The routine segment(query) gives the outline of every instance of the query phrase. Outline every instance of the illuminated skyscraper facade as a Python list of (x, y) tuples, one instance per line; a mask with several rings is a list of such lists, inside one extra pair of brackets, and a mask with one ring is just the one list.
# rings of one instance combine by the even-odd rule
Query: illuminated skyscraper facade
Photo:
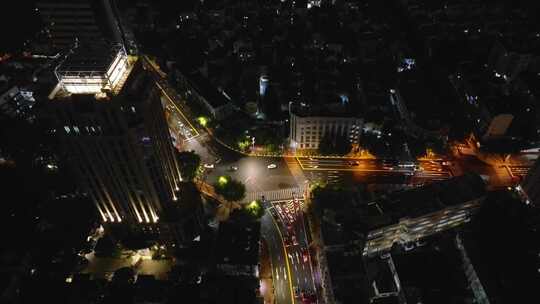
[[(119, 83), (114, 90), (109, 89), (105, 83), (102, 92), (92, 94), (69, 91), (61, 82), (50, 98), (48, 112), (50, 131), (58, 141), (62, 152), (80, 179), (81, 185), (95, 203), (102, 221), (108, 225), (120, 224), (150, 233), (162, 234), (163, 230), (171, 230), (171, 225), (161, 223), (162, 215), (167, 208), (177, 203), (179, 186), (181, 176), (170, 137), (159, 92), (150, 75), (139, 61), (130, 60)], [(70, 84), (74, 83), (71, 76)]]
[(98, 43), (102, 44), (117, 43), (123, 44), (123, 37), (115, 10), (115, 5), (113, 0), (38, 0), (36, 5), (41, 16), (49, 37), (54, 48), (60, 50), (64, 50), (73, 45), (76, 40), (83, 43), (95, 44)]

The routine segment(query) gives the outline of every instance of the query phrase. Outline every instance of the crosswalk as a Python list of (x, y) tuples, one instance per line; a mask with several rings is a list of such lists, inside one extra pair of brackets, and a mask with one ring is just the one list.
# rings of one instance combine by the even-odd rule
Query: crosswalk
[(260, 200), (264, 195), (264, 199), (268, 201), (276, 201), (289, 200), (295, 197), (301, 197), (305, 191), (306, 187), (291, 187), (293, 188), (278, 189), (280, 190), (262, 191), (250, 192), (246, 193), (246, 197), (244, 198), (244, 202), (250, 202), (254, 200)]

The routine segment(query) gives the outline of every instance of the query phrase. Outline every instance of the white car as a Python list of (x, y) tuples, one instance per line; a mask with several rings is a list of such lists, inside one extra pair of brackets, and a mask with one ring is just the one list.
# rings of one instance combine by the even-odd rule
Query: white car
[(203, 168), (212, 169), (214, 168), (214, 164), (204, 164), (203, 166), (205, 167)]
[(275, 164), (270, 164), (266, 167), (269, 169), (273, 169), (277, 168), (277, 165)]

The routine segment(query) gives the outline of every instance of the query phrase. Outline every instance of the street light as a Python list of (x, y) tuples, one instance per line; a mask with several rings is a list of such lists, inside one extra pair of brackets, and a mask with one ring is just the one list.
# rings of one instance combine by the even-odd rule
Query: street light
[(197, 118), (197, 119), (200, 125), (204, 127), (206, 127), (208, 122), (208, 119), (206, 117), (202, 116), (200, 117)]
[(218, 179), (218, 184), (221, 186), (223, 186), (227, 184), (228, 182), (228, 181), (227, 177), (223, 176), (220, 176)]
[(258, 202), (255, 200), (254, 200), (247, 206), (250, 208), (254, 208), (258, 207)]

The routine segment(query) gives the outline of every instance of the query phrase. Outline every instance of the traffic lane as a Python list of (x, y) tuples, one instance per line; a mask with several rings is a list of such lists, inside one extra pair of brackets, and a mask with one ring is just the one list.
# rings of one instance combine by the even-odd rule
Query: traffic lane
[(314, 284), (312, 273), (311, 269), (310, 260), (303, 260), (302, 250), (300, 246), (290, 246), (289, 249), (290, 254), (289, 258), (295, 278), (293, 282), (293, 288), (297, 288), (298, 294), (299, 297), (301, 292), (308, 293), (315, 293)]
[(172, 88), (167, 79), (167, 75), (160, 68), (156, 63), (149, 59), (150, 58), (144, 57), (145, 61), (149, 63), (149, 64), (145, 66), (149, 66), (150, 70), (154, 72), (154, 80), (158, 89), (162, 92), (166, 99), (180, 114), (183, 118), (193, 130), (194, 136), (197, 136), (202, 130), (198, 129), (196, 124), (192, 125), (189, 121), (189, 117), (194, 121), (195, 121), (190, 109), (185, 107), (186, 103), (184, 99), (179, 95), (176, 89)]
[(338, 184), (348, 186), (353, 186), (358, 183), (373, 184), (421, 184), (435, 181), (448, 179), (452, 176), (452, 172), (445, 172), (419, 173), (417, 172), (412, 175), (404, 174), (398, 174), (394, 172), (386, 172), (380, 171), (376, 172), (356, 171), (346, 171), (332, 170), (330, 171), (306, 171), (305, 174), (306, 178), (311, 182), (324, 182), (330, 184)]
[(304, 258), (304, 252), (308, 252), (306, 236), (306, 231), (302, 229), (301, 218), (296, 215), (289, 212), (287, 207), (288, 202), (282, 203), (274, 203), (274, 208), (272, 208), (270, 212), (280, 224), (280, 229), (283, 236), (288, 239), (286, 244), (288, 253), (287, 255), (291, 265), (293, 289), (297, 288), (299, 297), (301, 291), (302, 292), (315, 293), (315, 288), (311, 264), (309, 257)]
[(451, 169), (447, 166), (443, 165), (444, 161), (434, 160), (422, 160), (418, 162), (419, 166), (421, 169), (421, 171), (425, 171), (438, 172), (448, 171)]
[(177, 107), (171, 106), (171, 102), (168, 102), (165, 107), (166, 114), (171, 123), (178, 127), (178, 128), (182, 130), (183, 135), (188, 139), (196, 136), (200, 133), (192, 127), (192, 126), (183, 115)]
[[(162, 104), (164, 104), (167, 109), (179, 114), (183, 123), (185, 123), (186, 127), (190, 129), (194, 136), (198, 136), (199, 132), (189, 120), (177, 104), (181, 104), (179, 97), (175, 91), (176, 90), (169, 90), (167, 84), (163, 84), (159, 82), (156, 82), (157, 87), (159, 88), (162, 93)], [(173, 98), (178, 100), (176, 103)]]
[[(299, 272), (298, 264), (295, 259), (296, 253), (295, 247), (284, 243), (286, 250), (285, 263), (290, 265), (289, 267), (290, 271), (289, 276), (292, 291), (293, 295), (295, 290), (300, 287), (301, 282), (305, 281), (306, 276)], [(278, 215), (281, 214), (275, 208), (271, 208), (271, 214), (279, 227), (280, 235), (284, 238), (290, 240), (290, 234), (285, 227), (282, 216)]]
[(199, 155), (201, 159), (201, 164), (212, 164), (216, 162), (220, 158), (218, 154), (213, 150), (211, 146), (208, 146), (201, 142), (201, 138), (208, 136), (207, 134), (203, 134), (198, 137), (197, 138), (182, 142), (179, 146), (182, 151), (193, 151)]
[(289, 251), (291, 254), (291, 260), (296, 276), (296, 284), (301, 292), (315, 293), (315, 288), (313, 275), (312, 271), (311, 260), (309, 256), (309, 252), (306, 239), (305, 240), (304, 230), (298, 228), (298, 224), (295, 228), (296, 238), (297, 236), (298, 245), (292, 245), (289, 247)]
[(343, 159), (321, 158), (305, 158), (297, 157), (296, 159), (302, 168), (325, 167), (340, 167), (349, 168), (362, 167), (366, 166), (371, 168), (383, 163), (379, 160), (367, 159), (360, 159), (362, 160), (354, 159)]
[(275, 295), (278, 303), (293, 303), (292, 296), (292, 289), (290, 280), (292, 279), (291, 276), (285, 249), (283, 242), (282, 236), (277, 223), (270, 212), (267, 212), (263, 218), (263, 224), (268, 232), (270, 241), (273, 245), (271, 255), (272, 255), (273, 271), (273, 275), (275, 276), (276, 284)]
[[(250, 192), (275, 190), (295, 187), (299, 186), (282, 158), (243, 157), (235, 161), (227, 161), (222, 159), (218, 164), (213, 164), (214, 168), (208, 170), (207, 179), (208, 182), (213, 182), (223, 175), (229, 175), (234, 178), (243, 182), (246, 186), (246, 190)], [(267, 168), (272, 164), (276, 165), (276, 168), (272, 169)]]
[(301, 277), (299, 284), (302, 291), (311, 292), (315, 293), (315, 285), (313, 275), (313, 269), (311, 263), (311, 258), (309, 255), (309, 246), (308, 231), (306, 228), (304, 216), (301, 206), (303, 200), (298, 200), (298, 213), (296, 213), (296, 221), (292, 225), (294, 232), (295, 232), (298, 245), (292, 247), (295, 251), (296, 262), (298, 266), (299, 277)]
[(299, 160), (299, 163), (303, 170), (310, 171), (308, 170), (323, 171), (329, 170), (350, 171), (375, 171), (408, 172), (412, 171), (410, 169), (396, 168), (392, 166), (386, 164), (381, 160), (358, 160), (336, 159), (315, 159), (313, 160)]
[(261, 220), (262, 224), (262, 234), (266, 241), (268, 245), (269, 255), (271, 260), (272, 272), (273, 285), (274, 287), (273, 292), (278, 303), (282, 301), (283, 291), (282, 293), (283, 288), (282, 283), (283, 278), (282, 275), (280, 277), (280, 265), (278, 257), (279, 257), (280, 251), (276, 243), (276, 238), (274, 234), (271, 229), (266, 227), (273, 224), (266, 222), (269, 221), (268, 216), (264, 216)]
[(340, 167), (336, 166), (332, 167), (324, 167), (323, 165), (315, 167), (305, 167), (303, 170), (306, 172), (327, 172), (326, 176), (339, 176), (343, 174), (343, 172), (353, 172), (354, 175), (358, 175), (383, 176), (397, 176), (395, 177), (404, 176), (428, 175), (439, 176), (444, 176), (449, 177), (452, 175), (451, 171), (446, 168), (429, 170), (420, 169), (415, 171), (411, 169), (393, 169), (382, 167), (374, 167), (370, 168), (364, 167)]
[(288, 282), (286, 278), (286, 272), (284, 272), (285, 265), (283, 257), (283, 252), (282, 245), (274, 225), (268, 215), (266, 215), (262, 218), (263, 234), (269, 246), (269, 251), (271, 259), (273, 284), (274, 286), (274, 293), (277, 303), (290, 303), (290, 292)]
[(386, 172), (407, 173), (423, 171), (427, 173), (450, 172), (450, 168), (442, 164), (447, 161), (439, 160), (418, 160), (419, 169), (415, 171), (412, 169), (401, 168), (396, 165), (397, 160), (369, 159), (361, 159), (345, 158), (341, 159), (325, 158), (301, 157), (297, 157), (297, 160), (303, 170), (310, 171), (323, 171), (327, 170), (350, 171), (357, 171), (378, 172), (382, 171)]

